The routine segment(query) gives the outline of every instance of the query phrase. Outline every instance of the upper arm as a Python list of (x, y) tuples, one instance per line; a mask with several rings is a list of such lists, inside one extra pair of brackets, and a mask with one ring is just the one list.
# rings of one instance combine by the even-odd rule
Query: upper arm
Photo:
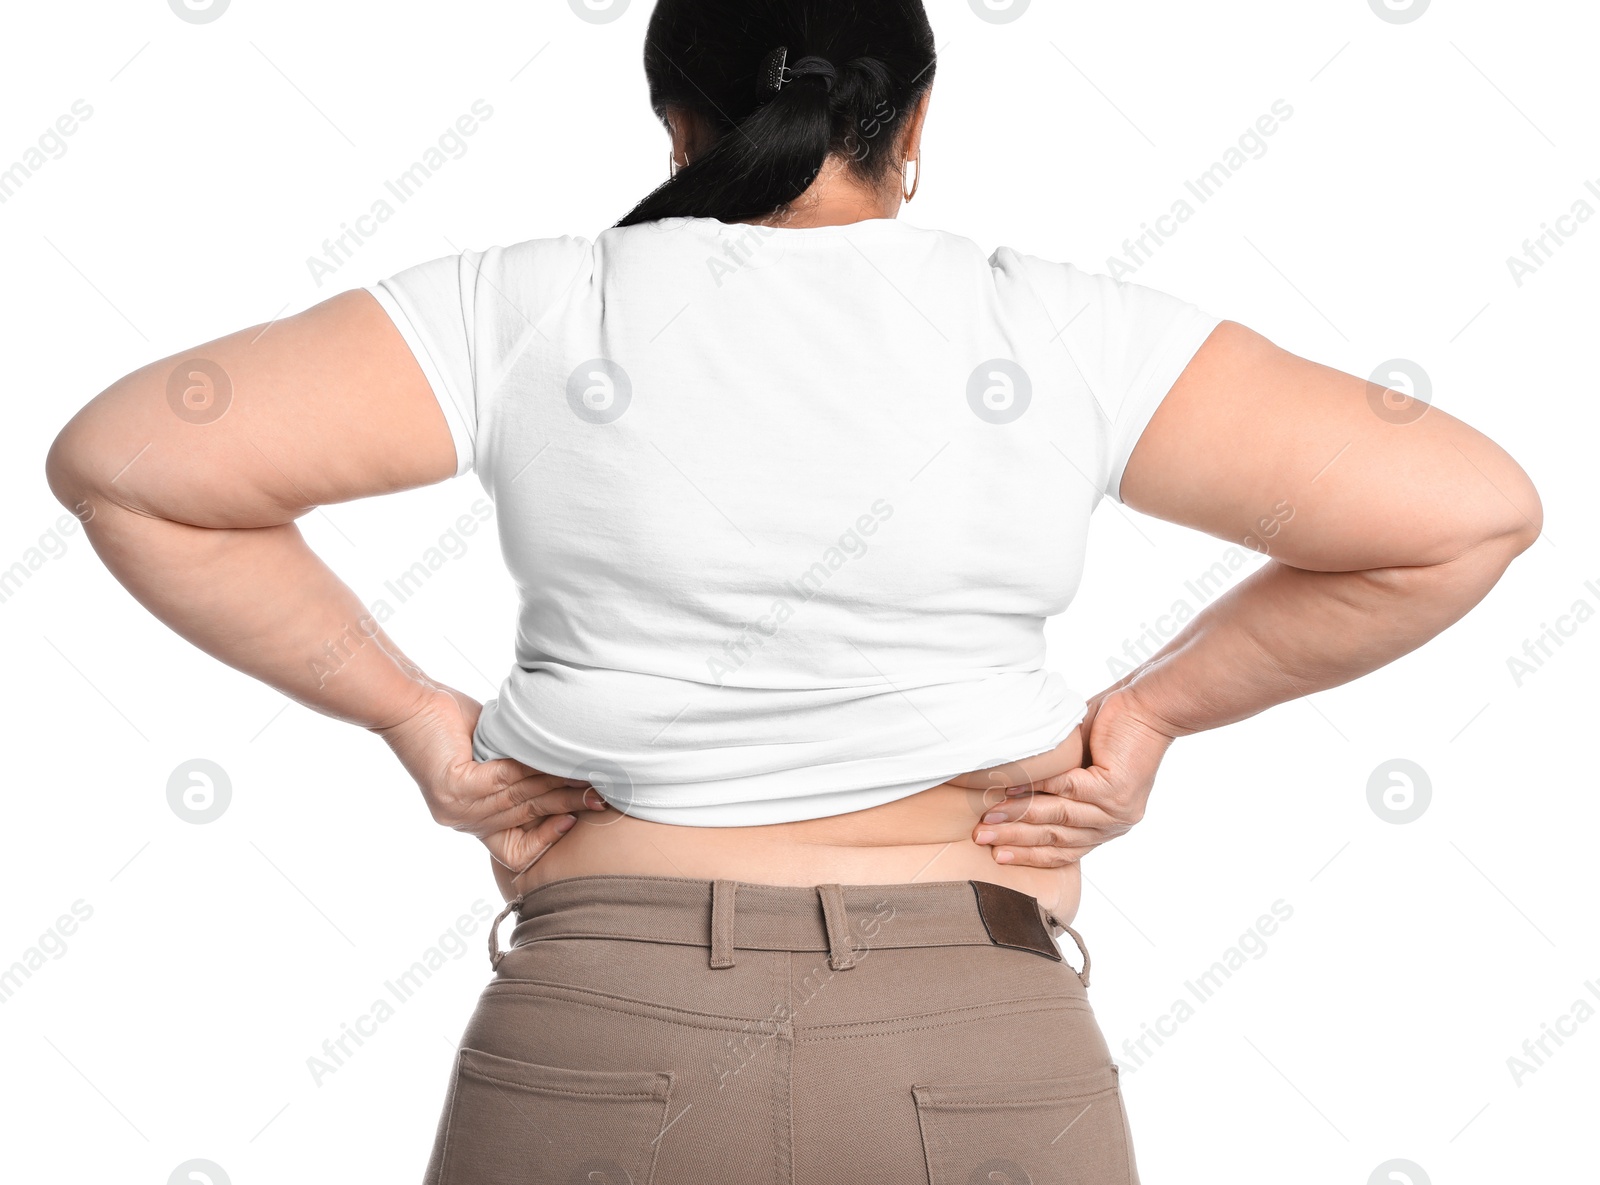
[(429, 381), (396, 325), (370, 293), (359, 289), (337, 295), (295, 316), (237, 332), (142, 367), (114, 383), (83, 408), (58, 435), (47, 464), (57, 495), (92, 491), (141, 513), (204, 527), (251, 527), (288, 523), (313, 507), (440, 482), (457, 471), (453, 434)]
[(541, 334), (540, 324), (582, 270), (591, 241), (564, 235), (447, 256), (412, 266), (370, 287), (343, 293), (292, 317), (236, 333), (141, 368), (115, 383), (83, 409), (59, 435), (47, 465), (52, 486), (65, 502), (90, 489), (141, 513), (207, 527), (265, 526), (288, 522), (317, 506), (432, 484), (474, 468), (478, 433), (516, 356)]
[(1380, 385), (1295, 356), (1241, 325), (1223, 321), (1188, 363), (1139, 436), (1122, 477), (1121, 499), (1135, 509), (1261, 550), (1292, 566), (1322, 572), (1443, 563), (1486, 541), (1506, 537), (1529, 544), (1542, 527), (1538, 495), (1523, 470), (1494, 442), (1436, 407), (1426, 407)]

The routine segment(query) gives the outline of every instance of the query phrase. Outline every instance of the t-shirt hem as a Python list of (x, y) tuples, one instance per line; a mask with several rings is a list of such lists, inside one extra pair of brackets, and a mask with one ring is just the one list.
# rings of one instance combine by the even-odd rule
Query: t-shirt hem
[(729, 827), (774, 825), (836, 816), (887, 804), (934, 787), (975, 768), (988, 768), (1050, 752), (1081, 723), (1088, 709), (1082, 701), (1064, 724), (1055, 726), (1048, 740), (1019, 740), (1015, 746), (969, 759), (974, 763), (941, 773), (887, 786), (880, 785), (815, 794), (770, 799), (694, 804), (641, 804), (633, 801), (620, 808), (628, 816), (648, 822), (697, 827)]

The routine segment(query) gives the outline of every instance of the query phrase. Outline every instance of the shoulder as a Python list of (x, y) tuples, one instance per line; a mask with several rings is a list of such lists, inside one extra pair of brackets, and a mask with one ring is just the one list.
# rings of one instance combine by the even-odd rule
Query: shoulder
[(1101, 303), (1115, 298), (1122, 282), (1111, 276), (1082, 270), (1072, 262), (1045, 257), (1018, 250), (1009, 246), (1000, 246), (990, 255), (990, 263), (997, 276), (1029, 290), (1049, 305), (1076, 302), (1075, 308), (1087, 302)]
[(1023, 308), (1069, 318), (1090, 307), (1105, 309), (1128, 308), (1145, 302), (1172, 299), (1165, 293), (1112, 276), (1083, 270), (1069, 261), (1042, 256), (1004, 245), (988, 251), (966, 235), (942, 230), (918, 230), (918, 235), (928, 246), (929, 255), (985, 273), (1001, 298)]
[(470, 324), (482, 318), (512, 317), (552, 306), (583, 272), (593, 249), (590, 239), (565, 235), (459, 251), (407, 267), (366, 286), (382, 303), (394, 302), (414, 315), (463, 318)]
[[(479, 251), (466, 251), (460, 256), (463, 282), (477, 287), (480, 306), (498, 296), (532, 301), (541, 307), (558, 298), (590, 265), (594, 251), (594, 240), (576, 234), (528, 239), (509, 244), (491, 246)], [(492, 286), (492, 290), (484, 291), (485, 286)]]
[(523, 263), (565, 261), (573, 263), (593, 252), (594, 240), (584, 236), (566, 234), (556, 236), (532, 238), (509, 244), (491, 246), (479, 254), (491, 256), (513, 263)]
[(1159, 331), (1178, 321), (1210, 316), (1184, 298), (1154, 287), (1135, 283), (1118, 276), (1082, 270), (1071, 262), (1055, 260), (1001, 246), (990, 258), (998, 286), (1011, 285), (1020, 299), (1031, 300), (1056, 325), (1102, 333), (1111, 329)]

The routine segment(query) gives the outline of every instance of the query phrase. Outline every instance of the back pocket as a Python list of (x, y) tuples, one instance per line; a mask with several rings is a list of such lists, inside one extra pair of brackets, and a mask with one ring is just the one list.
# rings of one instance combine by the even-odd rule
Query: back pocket
[(463, 1047), (459, 1054), (449, 1113), (445, 1125), (440, 1185), (650, 1185), (659, 1138), (666, 1125), (672, 1072), (579, 1070), (538, 1065)]
[(1072, 1077), (1041, 1080), (912, 1086), (930, 1185), (1138, 1185), (1116, 1066), (1109, 1065)]

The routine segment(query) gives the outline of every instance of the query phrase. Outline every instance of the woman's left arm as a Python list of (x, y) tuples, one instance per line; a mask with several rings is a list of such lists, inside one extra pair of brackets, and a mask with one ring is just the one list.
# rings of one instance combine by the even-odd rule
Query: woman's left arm
[(317, 711), (383, 735), (418, 782), (436, 819), (483, 838), (501, 863), (525, 867), (557, 838), (559, 821), (583, 806), (584, 783), (544, 775), (513, 762), (472, 763), (473, 700), (429, 680), (380, 629), (355, 594), (309, 548), (294, 521), (318, 507), (437, 483), (457, 471), (451, 431), (418, 363), (389, 317), (369, 292), (354, 289), (286, 319), (238, 332), (141, 368), (112, 384), (68, 421), (49, 451), (45, 469), (53, 493), (83, 521), (90, 543), (115, 577), (160, 620), (207, 653)]

